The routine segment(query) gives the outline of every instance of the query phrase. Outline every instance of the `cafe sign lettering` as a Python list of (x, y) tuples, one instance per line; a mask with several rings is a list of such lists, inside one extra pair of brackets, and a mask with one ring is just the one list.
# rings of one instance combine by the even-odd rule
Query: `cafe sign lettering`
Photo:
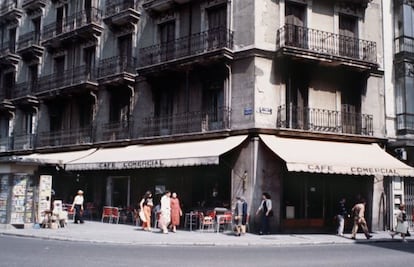
[(393, 175), (398, 176), (398, 173), (396, 169), (392, 168), (386, 168), (364, 167), (346, 167), (330, 165), (320, 164), (309, 164), (307, 165), (309, 173), (310, 172), (325, 173), (344, 173), (342, 172), (358, 175), (384, 175), (388, 176)]
[(140, 161), (135, 161), (115, 162), (107, 162), (97, 163), (99, 169), (127, 169), (146, 168), (156, 168), (164, 166), (161, 160), (138, 160)]

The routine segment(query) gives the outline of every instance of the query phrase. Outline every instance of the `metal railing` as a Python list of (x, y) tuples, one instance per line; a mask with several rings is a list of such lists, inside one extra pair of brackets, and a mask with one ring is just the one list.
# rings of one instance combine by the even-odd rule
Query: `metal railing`
[(277, 120), (276, 124), (277, 128), (296, 129), (319, 132), (325, 132), (362, 135), (369, 136), (373, 135), (373, 116), (354, 112), (344, 112), (338, 111), (295, 106), (289, 105), (287, 109), (286, 105), (278, 106)]
[(102, 78), (103, 77), (111, 75), (123, 73), (124, 72), (131, 73), (135, 74), (137, 65), (137, 59), (134, 57), (120, 56), (117, 56), (106, 59), (100, 60), (99, 64), (98, 73), (98, 77)]
[(39, 77), (38, 85), (35, 89), (37, 93), (44, 92), (64, 87), (67, 87), (81, 84), (89, 82), (96, 83), (97, 69), (96, 67), (92, 68), (85, 65), (66, 70), (62, 73), (56, 73), (44, 76)]
[(216, 28), (188, 36), (179, 38), (172, 41), (159, 44), (143, 48), (140, 49), (140, 60), (139, 62), (140, 66), (144, 66), (156, 64), (167, 61), (182, 58), (188, 56), (192, 56), (224, 48), (233, 49), (233, 32), (225, 28)]
[(40, 33), (37, 33), (34, 31), (27, 33), (19, 36), (18, 44), (17, 46), (17, 50), (19, 50), (24, 49), (33, 45), (40, 45)]
[(103, 141), (110, 141), (121, 140), (130, 139), (132, 136), (133, 122), (134, 121), (131, 120), (127, 121), (115, 122), (107, 123), (102, 125), (102, 137)]
[(395, 49), (395, 54), (405, 52), (409, 53), (414, 54), (414, 37), (405, 36), (401, 36), (399, 37), (394, 39)]
[(288, 24), (277, 30), (277, 49), (284, 47), (291, 47), (298, 48), (317, 53), (333, 56), (345, 57), (359, 60), (373, 63), (377, 63), (376, 50), (376, 42), (368, 41), (346, 36), (304, 27)]
[(115, 15), (130, 8), (133, 9), (138, 9), (137, 1), (135, 0), (108, 0), (110, 1), (106, 1), (105, 14), (104, 16), (107, 17)]
[(43, 39), (45, 40), (56, 37), (61, 34), (66, 33), (73, 31), (82, 27), (93, 23), (97, 24), (101, 24), (102, 20), (102, 11), (94, 7), (89, 10), (85, 10), (76, 13), (66, 18), (61, 21), (57, 21), (53, 23), (46, 25), (43, 29)]
[(414, 114), (406, 113), (402, 113), (404, 114), (397, 114), (396, 118), (397, 124), (397, 131), (403, 131), (414, 132)]
[(92, 126), (90, 127), (78, 128), (65, 130), (45, 132), (42, 132), (37, 135), (37, 140), (36, 147), (57, 146), (73, 145), (78, 144), (93, 143), (93, 130)]
[(14, 42), (8, 41), (3, 43), (0, 48), (0, 56), (6, 56), (8, 54), (14, 54), (16, 51), (16, 43)]
[(13, 147), (13, 138), (10, 136), (6, 137), (0, 137), (0, 152), (4, 152), (11, 151)]
[(219, 130), (230, 129), (230, 110), (227, 108), (221, 108), (216, 111), (206, 112), (198, 111), (176, 114), (169, 116), (156, 116), (145, 118), (144, 123), (144, 129), (142, 134), (146, 137), (190, 133), (205, 132)]
[(17, 3), (14, 1), (9, 1), (9, 3), (0, 4), (0, 16), (1, 16), (10, 11), (17, 8)]
[(24, 82), (16, 84), (13, 90), (12, 97), (15, 98), (16, 98), (28, 95), (36, 91), (38, 86), (38, 82), (39, 81), (35, 80), (32, 82)]
[(35, 134), (17, 134), (15, 135), (14, 136), (13, 149), (16, 150), (24, 150), (33, 149), (34, 147), (35, 138)]

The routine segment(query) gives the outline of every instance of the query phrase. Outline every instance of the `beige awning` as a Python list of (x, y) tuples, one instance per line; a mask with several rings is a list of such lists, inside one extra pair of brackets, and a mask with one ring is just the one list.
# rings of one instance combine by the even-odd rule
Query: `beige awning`
[(414, 169), (389, 154), (376, 143), (366, 144), (351, 143), (327, 141), (310, 140), (291, 138), (277, 137), (272, 135), (260, 135), (261, 140), (277, 155), (286, 162), (288, 171), (299, 172), (325, 173), (338, 174), (361, 175), (407, 176), (414, 176)]
[(83, 158), (90, 155), (98, 149), (94, 148), (90, 149), (78, 151), (73, 151), (53, 153), (36, 153), (28, 155), (17, 156), (13, 156), (12, 160), (22, 163), (48, 164), (52, 164), (63, 165), (64, 163)]
[(234, 136), (220, 139), (186, 142), (152, 145), (133, 145), (125, 147), (115, 148), (102, 148), (84, 158), (66, 162), (65, 169), (70, 171), (81, 170), (104, 170), (127, 169), (151, 168), (189, 166), (208, 165), (215, 165), (219, 164), (219, 156), (238, 146), (246, 139), (246, 135)]

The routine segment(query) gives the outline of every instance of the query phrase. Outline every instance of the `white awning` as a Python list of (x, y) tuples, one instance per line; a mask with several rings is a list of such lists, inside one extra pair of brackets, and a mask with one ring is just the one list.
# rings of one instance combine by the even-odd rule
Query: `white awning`
[(13, 156), (13, 160), (24, 163), (50, 164), (55, 164), (62, 165), (67, 162), (83, 158), (95, 152), (98, 149), (94, 148), (92, 149), (77, 151), (64, 152), (54, 153), (38, 153), (27, 155), (17, 156)]
[(311, 140), (278, 137), (271, 135), (260, 135), (261, 140), (277, 155), (286, 162), (288, 171), (299, 172), (327, 173), (336, 174), (365, 175), (404, 176), (414, 176), (414, 169), (400, 161), (385, 151), (377, 144), (364, 144)]
[(84, 158), (66, 162), (65, 169), (70, 171), (81, 170), (103, 170), (126, 169), (148, 168), (171, 167), (187, 166), (208, 165), (215, 165), (219, 164), (219, 156), (225, 153), (239, 145), (246, 139), (246, 135), (241, 136), (235, 136), (219, 139), (176, 143), (152, 145), (133, 145), (125, 147), (115, 148), (105, 148), (99, 149), (95, 152)]

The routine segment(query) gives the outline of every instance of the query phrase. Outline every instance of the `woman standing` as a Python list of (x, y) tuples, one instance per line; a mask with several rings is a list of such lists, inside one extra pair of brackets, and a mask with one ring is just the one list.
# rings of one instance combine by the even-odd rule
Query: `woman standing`
[(82, 225), (84, 223), (82, 215), (83, 215), (84, 206), (83, 208), (84, 200), (83, 192), (82, 190), (78, 190), (77, 194), (74, 199), (72, 206), (72, 210), (75, 209), (74, 223), (77, 224), (78, 224), (79, 221)]
[(261, 219), (261, 225), (259, 234), (268, 234), (270, 233), (269, 226), (269, 220), (270, 218), (273, 214), (272, 208), (272, 204), (270, 194), (266, 193), (262, 193), (262, 200), (260, 205), (256, 213), (257, 216), (260, 212), (262, 212)]
[(140, 219), (143, 221), (143, 225), (142, 226), (144, 231), (151, 231), (151, 214), (153, 205), (152, 194), (150, 191), (147, 191), (140, 202), (140, 213), (142, 210), (143, 214), (143, 217), (145, 217)]
[(408, 223), (406, 218), (405, 205), (406, 204), (402, 204), (399, 206), (399, 210), (400, 210), (397, 214), (396, 218), (397, 220), (397, 224), (395, 232), (392, 232), (391, 235), (393, 239), (395, 235), (399, 233), (401, 234), (402, 240), (403, 242), (407, 242), (407, 240), (405, 238), (406, 234), (408, 230)]
[(177, 194), (174, 192), (172, 195), (170, 202), (171, 214), (171, 220), (172, 232), (176, 233), (176, 227), (179, 226), (180, 222), (180, 218), (182, 215), (182, 211), (180, 206), (180, 202), (178, 198), (177, 199)]

